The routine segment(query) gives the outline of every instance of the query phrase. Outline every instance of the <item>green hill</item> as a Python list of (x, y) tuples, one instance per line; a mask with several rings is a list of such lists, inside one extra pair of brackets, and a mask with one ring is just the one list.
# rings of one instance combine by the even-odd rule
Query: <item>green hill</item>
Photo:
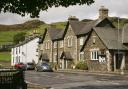
[[(20, 32), (24, 32), (28, 33), (36, 29), (40, 32), (39, 33), (43, 34), (44, 29), (49, 26), (51, 25), (51, 24), (46, 24), (45, 22), (38, 20), (30, 20), (32, 21), (28, 21), (22, 24), (8, 25), (0, 25), (0, 45), (7, 44), (12, 44), (13, 40), (13, 36), (18, 33)], [(66, 22), (55, 22), (57, 23), (52, 23), (52, 24), (53, 25), (57, 27), (58, 28), (64, 28), (66, 26)], [(125, 25), (124, 24), (128, 23), (128, 19), (124, 18), (120, 18), (119, 21), (120, 28), (121, 28)], [(117, 27), (118, 27), (118, 18), (116, 17), (109, 17), (110, 21), (112, 21), (113, 24)], [(86, 22), (91, 21), (93, 20), (87, 19), (83, 19), (82, 21)]]
[(8, 44), (12, 44), (13, 40), (13, 36), (18, 33), (21, 32), (28, 32), (34, 30), (32, 29), (36, 29), (40, 27), (40, 26), (46, 24), (42, 21), (36, 20), (30, 20), (32, 21), (28, 21), (22, 24), (8, 25), (0, 25), (0, 45)]

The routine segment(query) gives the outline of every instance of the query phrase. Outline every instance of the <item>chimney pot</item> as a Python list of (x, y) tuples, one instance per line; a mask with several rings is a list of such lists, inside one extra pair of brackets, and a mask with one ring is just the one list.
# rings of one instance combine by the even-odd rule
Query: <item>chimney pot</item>
[(104, 19), (104, 18), (108, 17), (108, 12), (109, 10), (103, 6), (101, 6), (101, 8), (99, 10), (99, 17), (100, 19)]

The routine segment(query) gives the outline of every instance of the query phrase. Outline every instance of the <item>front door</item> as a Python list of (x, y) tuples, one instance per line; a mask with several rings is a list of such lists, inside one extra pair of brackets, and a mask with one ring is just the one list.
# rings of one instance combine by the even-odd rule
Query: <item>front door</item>
[(117, 52), (116, 57), (116, 69), (120, 69), (121, 67), (122, 60), (123, 58), (123, 54), (118, 54)]
[(62, 60), (62, 69), (67, 69), (67, 60), (63, 59)]

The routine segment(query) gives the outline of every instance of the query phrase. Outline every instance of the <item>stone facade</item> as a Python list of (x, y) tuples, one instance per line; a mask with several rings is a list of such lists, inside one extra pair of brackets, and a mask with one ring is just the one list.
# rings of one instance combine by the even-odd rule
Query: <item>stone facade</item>
[[(90, 35), (90, 36), (86, 44), (84, 51), (85, 55), (85, 59), (87, 62), (87, 63), (89, 70), (93, 70), (92, 71), (96, 70), (99, 71), (97, 70), (102, 71), (107, 71), (107, 61), (108, 61), (106, 57), (106, 53), (105, 53), (108, 49), (106, 47), (102, 42), (95, 32), (93, 31)], [(105, 57), (105, 60), (104, 60), (100, 62), (98, 61), (100, 60), (91, 60), (91, 49), (98, 49), (98, 53), (100, 53), (102, 51)]]
[[(58, 68), (65, 69), (67, 69), (74, 68), (74, 64), (75, 65), (80, 61), (86, 61), (87, 65), (89, 70), (94, 71), (112, 71), (121, 70), (125, 68), (126, 69), (128, 69), (128, 63), (127, 58), (128, 60), (128, 55), (126, 50), (124, 46), (121, 45), (123, 44), (116, 39), (115, 39), (117, 35), (116, 32), (117, 30), (113, 24), (109, 21), (108, 16), (108, 9), (107, 9), (103, 7), (99, 10), (99, 19), (85, 23), (73, 18), (69, 19), (66, 26), (64, 30), (59, 32), (59, 30), (49, 31), (44, 35), (44, 38), (42, 44), (40, 44), (40, 54), (46, 54), (48, 57), (49, 62), (53, 64), (57, 64)], [(116, 46), (115, 48), (113, 44), (118, 43), (119, 43), (121, 44), (120, 49), (119, 51), (117, 45)], [(106, 35), (104, 39), (104, 35), (102, 35), (102, 31), (104, 34), (108, 33), (108, 35)], [(109, 36), (109, 33), (111, 33), (112, 31), (112, 33), (110, 36), (110, 37), (106, 37), (107, 36)], [(96, 30), (97, 28), (99, 31), (99, 32)], [(120, 58), (117, 57), (120, 55)], [(115, 40), (114, 41), (114, 42), (111, 41)], [(112, 35), (112, 40), (111, 38)]]

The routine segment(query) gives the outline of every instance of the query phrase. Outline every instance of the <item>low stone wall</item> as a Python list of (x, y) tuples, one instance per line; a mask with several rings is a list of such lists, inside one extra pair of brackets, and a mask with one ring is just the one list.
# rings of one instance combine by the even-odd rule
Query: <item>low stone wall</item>
[(88, 60), (88, 63), (87, 61), (89, 71), (107, 71), (107, 65), (105, 63), (101, 63), (97, 60)]

